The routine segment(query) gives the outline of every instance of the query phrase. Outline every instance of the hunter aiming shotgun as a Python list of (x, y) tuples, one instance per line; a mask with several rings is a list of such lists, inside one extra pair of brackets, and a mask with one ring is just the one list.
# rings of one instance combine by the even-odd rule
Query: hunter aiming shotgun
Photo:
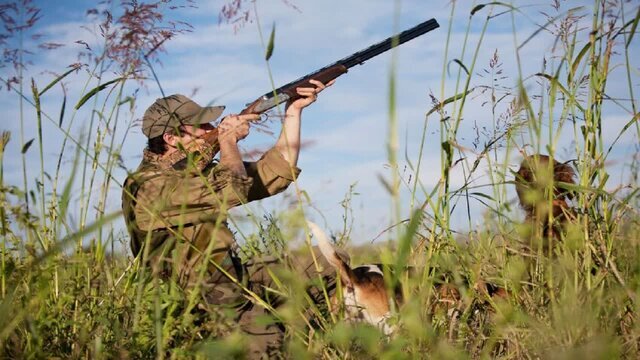
[[(430, 19), (411, 28), (340, 60), (291, 82), (277, 89), (266, 93), (248, 105), (240, 114), (261, 114), (273, 108), (282, 103), (295, 100), (300, 97), (296, 92), (296, 88), (301, 87), (313, 87), (309, 80), (316, 80), (325, 84), (345, 73), (351, 68), (357, 65), (361, 65), (366, 61), (387, 51), (399, 45), (411, 40), (439, 27), (439, 25), (435, 19)], [(219, 151), (218, 134), (217, 129), (208, 133), (202, 137), (205, 141), (211, 145), (214, 154)]]

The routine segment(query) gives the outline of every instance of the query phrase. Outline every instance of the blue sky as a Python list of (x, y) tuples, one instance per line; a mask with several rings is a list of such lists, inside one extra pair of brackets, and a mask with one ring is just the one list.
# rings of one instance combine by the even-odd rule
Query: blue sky
[[(276, 87), (430, 18), (436, 18), (442, 27), (395, 50), (395, 63), (400, 170), (406, 169), (405, 152), (413, 163), (417, 161), (425, 115), (432, 106), (429, 92), (440, 98), (445, 47), (450, 10), (450, 1), (405, 0), (397, 2), (389, 0), (290, 0), (295, 9), (278, 0), (258, 0), (257, 12), (264, 36), (268, 35), (274, 23), (276, 28), (275, 50), (269, 64)], [(303, 139), (309, 143), (302, 151), (299, 166), (304, 170), (297, 184), (310, 198), (305, 213), (332, 231), (340, 231), (344, 212), (341, 202), (353, 184), (356, 193), (351, 201), (354, 224), (353, 242), (360, 243), (371, 241), (392, 223), (391, 199), (378, 177), (391, 178), (386, 151), (389, 115), (389, 83), (393, 54), (389, 52), (345, 74), (303, 114)], [(172, 15), (193, 24), (193, 32), (181, 35), (169, 42), (155, 69), (165, 93), (184, 93), (202, 104), (212, 103), (227, 105), (227, 113), (239, 112), (245, 104), (272, 88), (256, 20), (235, 31), (231, 25), (218, 24), (218, 13), (225, 0), (197, 2), (198, 9), (185, 8)], [(97, 40), (82, 27), (87, 25), (85, 11), (94, 2), (82, 1), (35, 1), (44, 10), (40, 26), (48, 41), (63, 43), (65, 47), (34, 57), (28, 73), (41, 87), (53, 79), (46, 69), (60, 73), (70, 64), (76, 62), (77, 39), (95, 44)], [(514, 86), (517, 76), (511, 16), (504, 15), (490, 22), (477, 58), (476, 73), (481, 73), (497, 49), (507, 79), (502, 80), (505, 86)], [(123, 114), (116, 137), (120, 141), (128, 121), (134, 121), (122, 149), (125, 168), (133, 171), (139, 162), (145, 139), (135, 121), (160, 94), (156, 85), (149, 81), (147, 89), (138, 90), (136, 106), (132, 114)], [(0, 98), (0, 104), (6, 111), (0, 129), (13, 131), (14, 138), (5, 157), (6, 183), (21, 185), (22, 175), (19, 154), (19, 109), (17, 95), (4, 91)], [(488, 9), (470, 19), (471, 1), (458, 1), (453, 21), (449, 59), (460, 58), (467, 22), (472, 21), (464, 63), (468, 66)], [(430, 191), (440, 180), (440, 159), (438, 123), (433, 115), (429, 120), (423, 154), (423, 167), (420, 173), (410, 175)], [(489, 126), (492, 122), (490, 108), (483, 104), (487, 97), (473, 95), (466, 107), (459, 137), (460, 144), (471, 149), (475, 136), (474, 125)], [(532, 74), (541, 70), (544, 54), (551, 64), (554, 38), (542, 32), (520, 50), (524, 73)], [(547, 2), (517, 1), (527, 16), (516, 15), (516, 37), (520, 43), (546, 21), (541, 12), (554, 13)], [(628, 132), (620, 141), (610, 159), (612, 178), (607, 187), (613, 189), (628, 178), (628, 171), (622, 166), (636, 150), (638, 139), (634, 132)], [(280, 212), (294, 207), (295, 191), (234, 212), (234, 217), (247, 232), (253, 227), (246, 219), (247, 212), (260, 218), (263, 213)], [(454, 228), (464, 230), (476, 228), (483, 223), (484, 206), (477, 202), (471, 204), (471, 223), (462, 202), (452, 216)], [(45, 166), (52, 171), (64, 135), (54, 124), (45, 123)], [(612, 104), (603, 118), (605, 139), (610, 143), (631, 116)], [(610, 93), (628, 99), (624, 69), (618, 66), (611, 74)], [(253, 130), (242, 149), (267, 148), (275, 141), (275, 136)], [(573, 133), (567, 129), (557, 143), (558, 159), (573, 159)], [(62, 96), (60, 90), (51, 90), (43, 100), (43, 109), (57, 120)], [(76, 103), (87, 76), (81, 73), (68, 78), (69, 104)], [(90, 114), (80, 111), (71, 132), (77, 137), (86, 136)], [(453, 96), (457, 68), (450, 65), (451, 74), (444, 78), (444, 97)], [(30, 164), (38, 164), (27, 171), (30, 183), (39, 174), (39, 154), (33, 149), (27, 154)], [(26, 109), (26, 140), (35, 136), (35, 122), (32, 109)], [(112, 183), (108, 199), (109, 209), (120, 208), (120, 190)], [(402, 218), (410, 215), (408, 189), (402, 187)], [(463, 179), (461, 166), (454, 169), (453, 187), (461, 186)], [(581, 4), (591, 7), (592, 1), (561, 2), (564, 10)], [(639, 92), (637, 62), (633, 71), (634, 91)], [(521, 158), (513, 152), (508, 160), (513, 169)], [(475, 185), (489, 184), (487, 176), (477, 176)], [(116, 179), (124, 179), (126, 173), (120, 169), (113, 174)], [(638, 57), (638, 46), (635, 40), (630, 52)], [(393, 237), (394, 233), (383, 233), (378, 242)], [(474, 85), (481, 85), (484, 80), (474, 75)], [(136, 91), (135, 83), (126, 88), (129, 93)], [(509, 201), (515, 198), (514, 191), (508, 189)], [(404, 170), (403, 177), (408, 180), (411, 171)], [(279, 127), (274, 123), (272, 130), (278, 133)], [(417, 204), (425, 198), (419, 193)]]

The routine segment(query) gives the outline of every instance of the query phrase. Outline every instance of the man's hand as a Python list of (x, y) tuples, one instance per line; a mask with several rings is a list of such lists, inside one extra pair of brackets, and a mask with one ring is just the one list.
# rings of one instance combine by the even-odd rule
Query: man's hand
[(218, 126), (218, 135), (219, 141), (227, 140), (237, 142), (245, 138), (249, 133), (250, 126), (249, 121), (256, 121), (260, 119), (260, 115), (256, 114), (233, 115), (233, 114), (225, 117)]
[(220, 164), (225, 166), (238, 176), (246, 176), (247, 174), (237, 144), (237, 142), (245, 138), (249, 133), (249, 121), (255, 121), (260, 119), (260, 115), (256, 114), (246, 114), (242, 115), (228, 115), (222, 120), (218, 127), (218, 139), (220, 146)]
[(300, 87), (296, 88), (296, 91), (301, 97), (289, 103), (287, 108), (300, 111), (311, 104), (317, 100), (317, 96), (321, 91), (330, 86), (334, 84), (335, 79), (326, 84), (316, 80), (312, 79), (308, 81), (316, 87)]

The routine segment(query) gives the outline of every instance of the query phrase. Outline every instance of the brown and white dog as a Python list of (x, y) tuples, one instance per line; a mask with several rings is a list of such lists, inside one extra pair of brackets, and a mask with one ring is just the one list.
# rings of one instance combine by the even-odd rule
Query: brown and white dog
[(392, 314), (391, 301), (399, 301), (399, 290), (393, 299), (389, 298), (386, 288), (381, 265), (375, 264), (358, 266), (354, 268), (350, 268), (348, 256), (338, 253), (331, 243), (324, 231), (317, 225), (311, 222), (307, 222), (322, 254), (336, 270), (341, 282), (343, 290), (343, 302), (339, 305), (337, 294), (332, 297), (332, 308), (337, 309), (340, 305), (344, 306), (345, 320), (351, 322), (364, 322), (377, 327), (386, 335), (392, 334), (395, 328), (388, 321)]
[[(350, 260), (347, 254), (338, 253), (323, 230), (317, 225), (308, 221), (308, 226), (317, 242), (321, 253), (336, 270), (341, 282), (343, 290), (342, 302), (340, 304), (338, 294), (334, 294), (331, 299), (333, 312), (343, 307), (346, 321), (353, 322), (364, 322), (379, 328), (386, 335), (392, 335), (397, 327), (389, 322), (392, 316), (393, 301), (396, 309), (403, 304), (402, 292), (399, 286), (390, 295), (385, 284), (383, 268), (381, 264), (375, 264), (363, 265), (353, 268), (349, 264)], [(434, 286), (435, 298), (431, 306), (445, 310), (449, 317), (454, 318), (460, 314), (462, 303), (462, 297), (456, 286), (444, 281)], [(507, 298), (507, 292), (504, 288), (482, 281), (478, 281), (471, 287), (484, 298)], [(416, 269), (408, 268), (410, 272)]]

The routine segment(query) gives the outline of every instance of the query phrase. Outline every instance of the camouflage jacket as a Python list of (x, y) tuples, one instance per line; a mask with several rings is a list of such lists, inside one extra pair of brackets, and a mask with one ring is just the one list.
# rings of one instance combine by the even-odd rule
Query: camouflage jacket
[(179, 277), (192, 277), (189, 273), (201, 259), (203, 253), (210, 254), (212, 260), (221, 264), (227, 256), (233, 243), (233, 236), (226, 223), (228, 209), (253, 201), (261, 199), (284, 191), (301, 171), (296, 167), (291, 167), (278, 151), (271, 149), (255, 162), (245, 162), (247, 176), (237, 176), (221, 164), (211, 164), (201, 172), (192, 170), (176, 170), (169, 164), (164, 164), (158, 156), (146, 151), (140, 165), (136, 171), (128, 176), (123, 187), (123, 210), (127, 227), (131, 237), (131, 249), (136, 256), (144, 249), (145, 257), (153, 263), (159, 258), (172, 270), (180, 272)]

